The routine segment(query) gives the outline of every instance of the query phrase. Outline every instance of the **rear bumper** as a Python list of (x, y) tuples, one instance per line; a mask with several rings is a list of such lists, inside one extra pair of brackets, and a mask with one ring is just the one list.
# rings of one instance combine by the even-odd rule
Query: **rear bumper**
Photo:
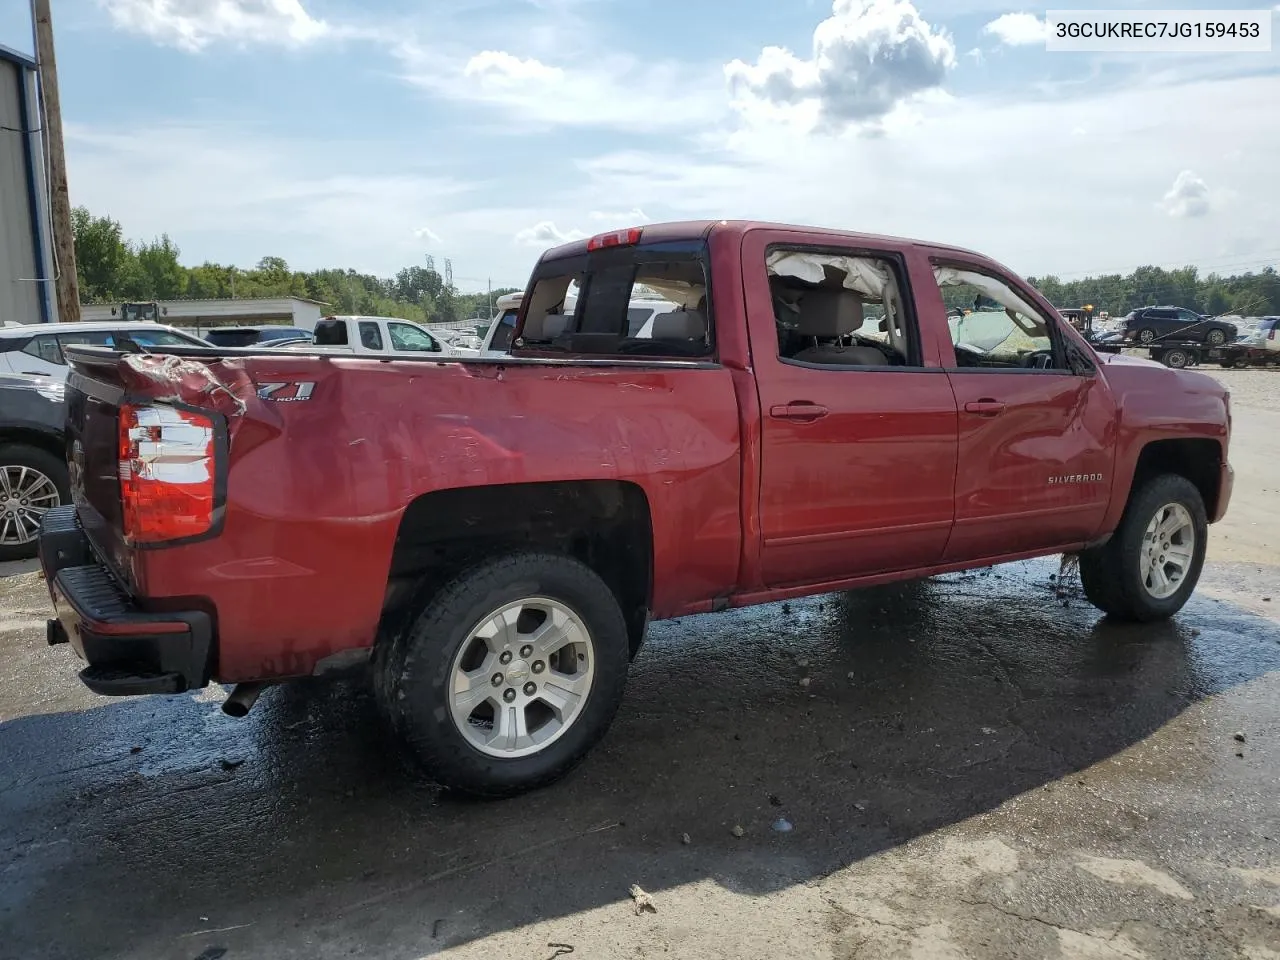
[(212, 662), (213, 621), (205, 611), (147, 612), (139, 608), (97, 560), (71, 506), (50, 509), (41, 528), (39, 554), (57, 618), (49, 623), (49, 643), (68, 641), (87, 666), (80, 673), (81, 680), (93, 691), (103, 695), (174, 694), (208, 685)]

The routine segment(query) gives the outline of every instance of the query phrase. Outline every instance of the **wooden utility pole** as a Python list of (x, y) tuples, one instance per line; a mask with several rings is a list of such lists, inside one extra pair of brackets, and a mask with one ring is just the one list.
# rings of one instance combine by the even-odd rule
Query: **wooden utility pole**
[(81, 314), (68, 182), (66, 172), (64, 146), (50, 6), (50, 0), (31, 0), (33, 24), (38, 65), (42, 122), (48, 165), (48, 177), (51, 196), (51, 221), (56, 273), (56, 287), (59, 319), (63, 322), (79, 321)]

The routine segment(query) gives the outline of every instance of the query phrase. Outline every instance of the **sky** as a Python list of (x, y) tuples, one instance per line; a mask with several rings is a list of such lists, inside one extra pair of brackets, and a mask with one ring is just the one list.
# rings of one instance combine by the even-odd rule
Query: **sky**
[[(265, 256), (283, 256), (295, 270), (336, 266), (389, 276), (403, 266), (450, 258), (459, 289), (523, 285), (540, 250), (567, 239), (650, 222), (704, 218), (765, 219), (945, 241), (980, 250), (1023, 274), (1074, 277), (1153, 264), (1231, 273), (1280, 263), (1280, 51), (1246, 54), (1101, 54), (1045, 52), (1042, 9), (990, 0), (164, 0), (52, 0), (72, 202), (119, 220), (131, 239), (170, 234), (188, 265), (209, 260), (249, 267)], [(0, 44), (28, 52), (33, 44), (25, 2), (0, 3)], [(1242, 2), (1060, 3), (1053, 7), (1238, 8)]]

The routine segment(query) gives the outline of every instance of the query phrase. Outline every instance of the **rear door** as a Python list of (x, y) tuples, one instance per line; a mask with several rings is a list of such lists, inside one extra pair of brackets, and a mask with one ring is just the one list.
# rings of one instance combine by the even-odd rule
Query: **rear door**
[(953, 489), (957, 460), (957, 416), (951, 385), (937, 361), (936, 344), (920, 335), (904, 253), (890, 246), (859, 248), (807, 234), (759, 230), (745, 235), (742, 254), (752, 357), (761, 409), (760, 513), (763, 579), (768, 586), (834, 581), (930, 565), (940, 560), (953, 523)]
[(1022, 284), (990, 264), (949, 255), (933, 262), (933, 290), (919, 291), (921, 311), (941, 312), (951, 307), (966, 311), (961, 321), (950, 325), (952, 356), (947, 363), (959, 415), (959, 459), (955, 482), (955, 526), (943, 559), (958, 562), (1082, 543), (1092, 538), (1101, 525), (1108, 504), (1115, 444), (1116, 410), (1109, 386), (1098, 372), (1090, 351), (1066, 330), (1067, 325)]

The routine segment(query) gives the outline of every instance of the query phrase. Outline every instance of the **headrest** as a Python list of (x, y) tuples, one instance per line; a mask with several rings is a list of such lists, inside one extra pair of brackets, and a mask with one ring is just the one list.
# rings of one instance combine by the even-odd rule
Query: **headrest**
[(541, 316), (527, 316), (522, 334), (525, 340), (543, 341), (553, 340), (565, 331), (571, 319), (569, 315), (563, 314), (545, 314)]
[(652, 337), (656, 340), (705, 340), (707, 329), (706, 317), (700, 312), (695, 310), (681, 310), (657, 315), (653, 318), (652, 329)]
[(823, 338), (832, 338), (846, 335), (860, 328), (864, 321), (862, 300), (856, 292), (842, 289), (815, 288), (804, 291), (801, 301), (797, 332), (802, 335)]

